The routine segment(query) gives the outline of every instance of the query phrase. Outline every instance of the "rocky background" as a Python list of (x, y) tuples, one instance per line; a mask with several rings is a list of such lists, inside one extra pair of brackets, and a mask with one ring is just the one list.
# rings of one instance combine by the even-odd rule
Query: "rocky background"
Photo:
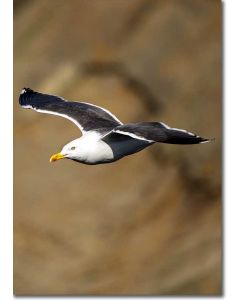
[[(216, 0), (38, 0), (15, 0), (14, 5), (14, 128), (15, 134), (14, 177), (14, 295), (220, 295), (222, 290), (221, 253), (222, 234), (221, 227), (221, 145), (222, 141), (221, 122), (221, 50), (221, 26), (222, 19), (221, 2)], [(87, 166), (67, 160), (52, 164), (48, 162), (50, 156), (59, 151), (64, 144), (79, 136), (79, 129), (66, 119), (21, 109), (18, 105), (19, 93), (24, 86), (43, 92), (57, 94), (68, 99), (91, 102), (109, 109), (124, 122), (159, 120), (173, 127), (184, 128), (205, 137), (216, 137), (215, 141), (207, 144), (186, 146), (159, 144), (109, 165)]]

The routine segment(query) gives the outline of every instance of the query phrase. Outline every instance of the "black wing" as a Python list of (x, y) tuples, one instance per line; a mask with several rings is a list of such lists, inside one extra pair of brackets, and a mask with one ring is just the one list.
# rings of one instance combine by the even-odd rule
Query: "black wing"
[(192, 133), (182, 129), (172, 128), (165, 124), (160, 122), (143, 122), (139, 123), (132, 123), (124, 125), (121, 125), (113, 129), (112, 132), (107, 135), (108, 138), (111, 138), (111, 135), (118, 134), (122, 135), (126, 135), (136, 139), (148, 141), (150, 143), (157, 142), (173, 144), (195, 144), (202, 143), (210, 141), (209, 140), (196, 135)]
[(79, 127), (83, 134), (88, 131), (96, 131), (102, 134), (110, 131), (117, 126), (122, 124), (113, 114), (105, 109), (88, 103), (68, 101), (58, 96), (39, 93), (34, 91), (29, 88), (24, 88), (21, 93), (19, 99), (19, 103), (23, 108), (27, 108), (35, 110), (39, 112), (52, 114), (67, 118), (73, 122)]

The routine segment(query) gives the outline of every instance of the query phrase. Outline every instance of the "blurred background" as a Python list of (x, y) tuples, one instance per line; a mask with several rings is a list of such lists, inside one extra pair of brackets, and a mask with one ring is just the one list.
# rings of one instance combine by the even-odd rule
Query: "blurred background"
[[(14, 178), (14, 295), (220, 295), (222, 290), (221, 275), (221, 109), (221, 42), (221, 1), (213, 0), (73, 0), (69, 1), (59, 0), (14, 0), (14, 129), (15, 133)], [(50, 164), (49, 157), (60, 150), (62, 146), (80, 135), (78, 128), (66, 119), (21, 109), (18, 105), (18, 96), (24, 86), (46, 93), (56, 94), (72, 100), (86, 101), (109, 109), (123, 122), (162, 121), (171, 126), (186, 129), (205, 137), (217, 139), (211, 143), (189, 146), (157, 144), (141, 152), (109, 165), (88, 166), (68, 160)]]

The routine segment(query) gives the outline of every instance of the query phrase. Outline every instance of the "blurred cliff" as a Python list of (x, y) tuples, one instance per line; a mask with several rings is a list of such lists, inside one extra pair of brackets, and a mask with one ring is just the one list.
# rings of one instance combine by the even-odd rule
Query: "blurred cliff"
[[(116, 0), (26, 1), (14, 1), (14, 107), (15, 152), (14, 185), (14, 294), (19, 295), (94, 294), (103, 295), (216, 295), (221, 293), (221, 77), (221, 2), (216, 0)], [(90, 102), (105, 107), (114, 113), (124, 122), (160, 120), (174, 127), (187, 129), (204, 137), (216, 137), (215, 142), (206, 144), (187, 146), (159, 144), (132, 156), (109, 165), (89, 166), (78, 164), (68, 160), (53, 164), (48, 163), (50, 155), (59, 151), (64, 144), (80, 135), (76, 126), (65, 119), (20, 109), (18, 105), (18, 95), (24, 85), (46, 93), (58, 94), (68, 99)]]

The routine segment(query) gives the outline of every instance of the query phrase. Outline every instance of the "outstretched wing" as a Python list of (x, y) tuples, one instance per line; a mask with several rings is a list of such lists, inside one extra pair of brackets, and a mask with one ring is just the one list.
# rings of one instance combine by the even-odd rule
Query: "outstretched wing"
[(78, 126), (84, 135), (87, 131), (95, 131), (104, 134), (110, 131), (117, 126), (122, 124), (112, 113), (105, 109), (89, 103), (68, 101), (58, 96), (39, 93), (34, 91), (29, 88), (24, 88), (21, 93), (19, 98), (19, 102), (22, 107), (35, 110), (39, 112), (57, 115), (66, 118), (70, 120)]
[(148, 141), (150, 143), (159, 142), (163, 143), (176, 144), (195, 144), (202, 143), (210, 141), (209, 140), (196, 135), (192, 133), (182, 129), (172, 128), (165, 124), (160, 122), (142, 122), (140, 123), (132, 123), (124, 125), (121, 125), (115, 128), (108, 134), (105, 136), (109, 138), (108, 139), (117, 134), (122, 135), (128, 136), (136, 139)]

